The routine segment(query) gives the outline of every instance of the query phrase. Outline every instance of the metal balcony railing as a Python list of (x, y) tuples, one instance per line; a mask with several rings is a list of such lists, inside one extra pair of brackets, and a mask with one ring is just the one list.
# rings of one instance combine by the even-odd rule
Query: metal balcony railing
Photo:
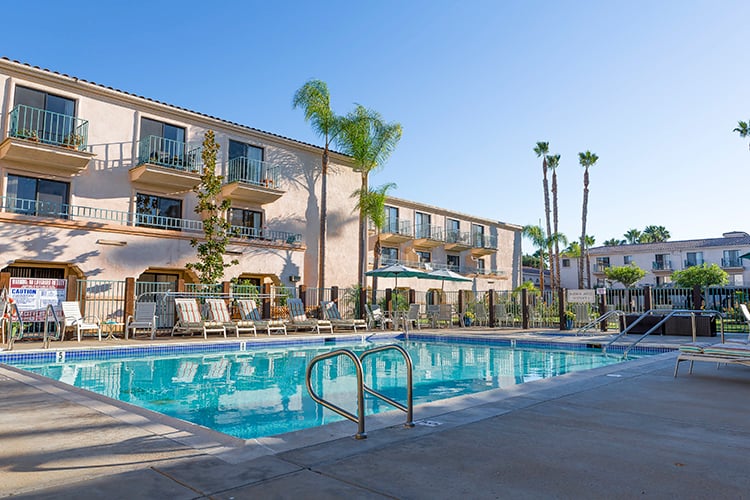
[(726, 268), (738, 268), (743, 267), (742, 259), (738, 258), (722, 258), (721, 261), (721, 267)]
[(695, 266), (699, 266), (703, 264), (703, 260), (685, 260), (684, 263), (684, 268), (687, 268)]
[(428, 239), (436, 241), (444, 241), (443, 232), (443, 228), (439, 226), (421, 224), (419, 225), (415, 225), (415, 238), (422, 239)]
[(72, 116), (35, 108), (19, 104), (14, 107), (10, 114), (9, 136), (26, 139), (30, 141), (61, 146), (81, 151), (86, 150), (88, 145), (88, 121)]
[[(203, 232), (203, 222), (199, 220), (184, 219), (151, 214), (137, 213), (52, 202), (32, 200), (6, 196), (0, 198), (0, 208), (6, 212), (32, 216), (47, 217), (70, 220), (92, 220), (101, 221), (124, 225), (135, 225), (144, 227), (192, 232)], [(300, 243), (302, 239), (301, 234), (272, 230), (267, 228), (259, 229), (241, 226), (232, 226), (233, 236), (240, 238), (264, 240), (272, 240), (292, 244)]]
[(456, 230), (446, 230), (445, 237), (445, 243), (460, 243), (471, 247), (472, 241), (471, 232), (463, 232)]
[(182, 171), (193, 173), (201, 173), (202, 167), (202, 161), (201, 154), (202, 146), (191, 146), (186, 143), (157, 136), (148, 136), (141, 139), (138, 144), (138, 165), (151, 164)]
[(492, 249), (496, 250), (498, 247), (497, 236), (486, 235), (478, 233), (472, 234), (472, 248), (481, 248)]
[(593, 265), (593, 272), (598, 273), (603, 273), (608, 269), (611, 267), (610, 264), (601, 263), (597, 263)]
[(411, 226), (411, 222), (408, 220), (401, 220), (398, 218), (393, 219), (387, 219), (381, 230), (382, 233), (391, 234), (396, 234), (404, 236), (412, 236)]
[(666, 260), (664, 261), (656, 261), (652, 262), (652, 270), (673, 270), (671, 261)]
[(241, 182), (258, 186), (278, 189), (280, 185), (280, 166), (256, 159), (252, 159), (245, 157), (239, 157), (229, 160), (226, 183)]

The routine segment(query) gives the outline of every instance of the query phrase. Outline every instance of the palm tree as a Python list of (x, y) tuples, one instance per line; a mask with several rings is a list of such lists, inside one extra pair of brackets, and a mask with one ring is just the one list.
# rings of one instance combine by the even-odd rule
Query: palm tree
[[(535, 147), (533, 149), (538, 158), (542, 157), (544, 203), (545, 210), (546, 226), (546, 234), (548, 235), (552, 234), (550, 219), (550, 210), (549, 189), (547, 173), (548, 167), (548, 160), (549, 142), (537, 142)], [(552, 282), (554, 283), (554, 269), (552, 269), (552, 259), (550, 259), (551, 275)], [(551, 242), (548, 242), (547, 254), (551, 256), (552, 252)]]
[[(583, 183), (584, 187), (583, 192), (582, 217), (582, 230), (580, 240), (580, 247), (583, 255), (589, 255), (586, 251), (586, 224), (588, 203), (589, 183), (589, 168), (595, 164), (598, 160), (598, 156), (588, 150), (584, 153), (579, 153), (579, 162), (584, 169), (584, 174)], [(578, 274), (579, 288), (583, 289), (583, 269), (579, 264)]]
[(741, 138), (743, 138), (750, 137), (750, 121), (746, 122), (742, 121), (738, 121), (738, 127), (737, 127), (732, 131), (737, 132), (738, 132)]
[(527, 225), (523, 227), (522, 235), (531, 241), (534, 246), (538, 249), (539, 255), (540, 290), (544, 291), (544, 269), (545, 253), (544, 251), (548, 243), (548, 239), (545, 234), (543, 228), (539, 225)]
[[(396, 183), (388, 183), (376, 188), (370, 188), (368, 192), (362, 194), (361, 189), (356, 190), (352, 195), (353, 198), (357, 198), (357, 207), (373, 224), (377, 233), (384, 225), (386, 220), (385, 207), (385, 199), (389, 190), (396, 187)], [(376, 269), (380, 266), (379, 262), (381, 253), (381, 246), (376, 234), (374, 253), (374, 261), (373, 268)], [(377, 277), (373, 277), (373, 303), (375, 300), (374, 294), (377, 289)]]
[[(556, 169), (559, 165), (560, 155), (549, 155), (547, 158), (548, 168), (552, 170), (552, 187), (553, 205), (552, 209), (553, 213), (553, 230), (552, 235), (556, 235), (560, 234), (558, 230), (558, 199), (557, 178)], [(554, 263), (553, 270), (555, 274), (553, 281), (553, 288), (559, 288), (561, 279), (560, 272), (560, 263), (559, 238), (556, 238), (554, 242)]]
[(587, 235), (585, 239), (585, 262), (587, 274), (587, 287), (590, 288), (591, 286), (591, 278), (590, 259), (589, 248), (595, 245), (595, 236)]
[(641, 233), (638, 229), (633, 228), (629, 230), (623, 235), (628, 244), (636, 244), (640, 243)]
[(616, 238), (611, 238), (611, 239), (604, 241), (603, 244), (605, 246), (618, 246), (623, 244), (625, 240), (620, 240)]
[(330, 145), (335, 140), (340, 129), (340, 118), (335, 115), (331, 109), (329, 92), (325, 82), (313, 79), (307, 82), (297, 90), (293, 98), (293, 108), (303, 108), (305, 120), (310, 122), (314, 132), (324, 139), (324, 147), (321, 162), (321, 193), (319, 229), (318, 268), (318, 286), (321, 297), (325, 286), (325, 268), (327, 217), (327, 179), (329, 160)]
[(663, 242), (667, 241), (671, 236), (668, 230), (663, 226), (648, 225), (643, 231), (641, 235), (641, 242)]
[[(370, 172), (383, 165), (398, 144), (402, 134), (402, 126), (397, 123), (385, 123), (380, 114), (361, 105), (357, 105), (353, 111), (343, 118), (341, 125), (341, 136), (338, 142), (343, 153), (351, 155), (354, 165), (354, 170), (360, 173), (361, 179), (360, 194), (369, 193), (368, 182)], [(366, 261), (366, 244), (367, 240), (366, 225), (366, 214), (360, 210), (359, 221), (358, 285), (363, 288), (365, 283)]]
[(562, 252), (563, 255), (572, 258), (580, 258), (581, 256), (580, 243), (576, 241), (572, 241)]

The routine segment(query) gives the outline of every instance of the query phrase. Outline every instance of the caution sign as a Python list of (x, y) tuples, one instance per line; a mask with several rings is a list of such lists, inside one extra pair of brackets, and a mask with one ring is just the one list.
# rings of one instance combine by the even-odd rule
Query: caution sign
[(67, 280), (59, 279), (15, 278), (10, 278), (9, 296), (14, 299), (24, 322), (42, 322), (45, 318), (47, 305), (52, 305), (59, 318), (61, 314), (61, 302), (65, 300), (66, 296)]

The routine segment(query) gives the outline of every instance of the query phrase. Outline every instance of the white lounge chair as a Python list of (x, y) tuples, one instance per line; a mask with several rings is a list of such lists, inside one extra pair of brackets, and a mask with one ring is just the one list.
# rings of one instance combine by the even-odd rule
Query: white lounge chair
[(226, 339), (226, 329), (222, 323), (211, 321), (207, 321), (202, 318), (198, 305), (195, 299), (181, 298), (174, 298), (178, 319), (172, 330), (172, 337), (176, 333), (193, 335), (196, 332), (202, 332), (205, 339), (209, 332), (213, 332), (222, 333)]
[(333, 334), (332, 323), (328, 320), (320, 320), (312, 318), (308, 318), (305, 312), (303, 303), (301, 299), (288, 299), (287, 304), (290, 320), (290, 326), (294, 327), (296, 332), (299, 328), (315, 330), (319, 335), (321, 332), (321, 328), (327, 329)]
[(156, 322), (157, 318), (156, 313), (156, 302), (137, 302), (135, 305), (135, 312), (134, 316), (128, 316), (126, 320), (125, 337), (126, 341), (129, 337), (129, 333), (132, 331), (132, 335), (134, 339), (138, 329), (142, 329), (149, 330), (151, 340), (155, 340), (156, 330)]
[(254, 300), (252, 299), (242, 299), (237, 301), (237, 304), (240, 310), (240, 315), (243, 321), (252, 321), (257, 328), (265, 328), (269, 336), (274, 332), (279, 332), (287, 335), (286, 323), (282, 320), (263, 320)]
[(63, 315), (61, 332), (68, 327), (73, 327), (76, 329), (77, 339), (80, 343), (82, 337), (82, 333), (86, 331), (97, 331), (98, 339), (102, 341), (101, 332), (101, 322), (97, 316), (93, 316), (83, 317), (81, 311), (79, 303), (75, 301), (64, 301), (61, 303)]
[(365, 304), (368, 326), (371, 329), (379, 325), (383, 331), (387, 326), (392, 327), (393, 323), (393, 319), (386, 315), (378, 304)]
[(255, 323), (252, 321), (238, 320), (240, 321), (233, 321), (230, 314), (225, 301), (222, 299), (206, 299), (206, 303), (208, 306), (209, 316), (212, 321), (223, 324), (225, 328), (233, 329), (238, 337), (240, 336), (240, 332), (251, 332), (257, 337), (257, 332)]
[(321, 309), (326, 320), (330, 321), (333, 328), (351, 328), (356, 332), (358, 328), (362, 328), (367, 329), (367, 321), (360, 319), (343, 319), (338, 308), (336, 303), (331, 301), (321, 301)]

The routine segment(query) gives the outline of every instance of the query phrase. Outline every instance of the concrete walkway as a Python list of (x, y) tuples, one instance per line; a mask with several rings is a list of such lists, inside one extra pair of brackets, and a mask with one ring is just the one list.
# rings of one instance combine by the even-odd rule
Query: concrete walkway
[(377, 498), (685, 498), (742, 498), (750, 496), (750, 477), (747, 466), (750, 449), (750, 369), (699, 362), (690, 376), (684, 363), (677, 379), (673, 378), (675, 354), (668, 354), (417, 407), (415, 418), (422, 421), (411, 430), (396, 424), (404, 417), (388, 415), (368, 420), (368, 440), (354, 441), (355, 424), (346, 421), (313, 431), (314, 438), (298, 436), (242, 441), (126, 405), (7, 367), (0, 368), (0, 495), (24, 498)]

